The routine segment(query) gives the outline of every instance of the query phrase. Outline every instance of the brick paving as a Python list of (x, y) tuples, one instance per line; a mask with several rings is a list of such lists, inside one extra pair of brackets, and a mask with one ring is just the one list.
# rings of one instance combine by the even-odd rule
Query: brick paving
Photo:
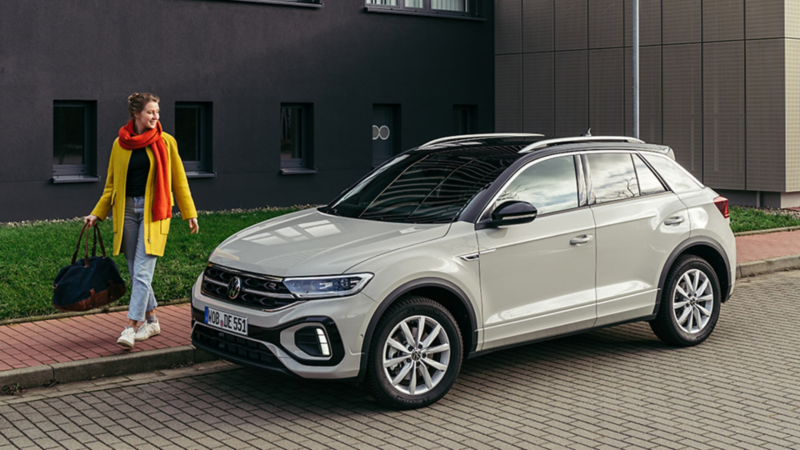
[(737, 251), (737, 262), (741, 263), (767, 259), (791, 255), (800, 255), (800, 231), (794, 231), (790, 232), (782, 232), (736, 237)]
[(466, 361), (455, 387), (441, 402), (423, 410), (399, 412), (381, 409), (359, 388), (340, 383), (290, 379), (243, 368), (129, 385), (113, 383), (70, 392), (51, 391), (51, 397), (0, 397), (0, 448), (214, 449), (218, 448), (255, 449), (373, 449), (442, 448), (505, 449), (800, 449), (800, 289), (800, 270), (740, 280), (732, 300), (723, 306), (720, 321), (711, 339), (699, 346), (679, 349), (662, 345), (644, 323), (629, 324), (503, 351)]
[(146, 341), (136, 342), (134, 349), (125, 349), (117, 345), (116, 341), (127, 322), (126, 311), (24, 323), (0, 326), (0, 371), (36, 366), (61, 362), (74, 361), (151, 350), (191, 345), (189, 304), (180, 304), (157, 308), (157, 315), (162, 325), (161, 334)]

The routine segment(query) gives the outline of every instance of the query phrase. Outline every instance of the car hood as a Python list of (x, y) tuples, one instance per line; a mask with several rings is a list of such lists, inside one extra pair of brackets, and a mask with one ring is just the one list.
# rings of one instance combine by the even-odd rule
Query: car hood
[(410, 224), (373, 221), (330, 215), (311, 209), (289, 214), (254, 225), (233, 235), (216, 248), (209, 258), (209, 262), (240, 270), (281, 277), (296, 276), (332, 275), (344, 273), (347, 269), (370, 258), (398, 249), (443, 237), (449, 229), (449, 224)]

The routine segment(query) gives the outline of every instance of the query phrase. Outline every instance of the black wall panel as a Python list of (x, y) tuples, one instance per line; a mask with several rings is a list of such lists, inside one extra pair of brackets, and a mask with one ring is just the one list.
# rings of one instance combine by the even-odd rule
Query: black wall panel
[(555, 105), (554, 52), (534, 53), (524, 55), (524, 71), (525, 77), (523, 81), (524, 97), (523, 114), (524, 120), (523, 131), (543, 134), (548, 137), (552, 137), (555, 132), (554, 112)]
[(496, 3), (495, 12), (496, 21), (495, 34), (495, 54), (521, 53), (522, 49), (522, 0), (504, 0)]
[(747, 39), (777, 38), (786, 36), (785, 23), (785, 12), (786, 8), (791, 8), (792, 4), (800, 6), (796, 1), (790, 0), (747, 0), (745, 3), (745, 12), (746, 34)]
[(744, 39), (744, 0), (704, 0), (703, 5), (703, 38), (704, 42)]
[(593, 135), (624, 135), (624, 56), (622, 47), (617, 49), (595, 50), (589, 50), (589, 125)]
[(555, 136), (559, 137), (570, 136), (577, 136), (585, 133), (589, 126), (588, 121), (588, 55), (586, 50), (581, 51), (561, 52), (555, 53), (555, 88), (556, 92), (555, 103)]
[(664, 0), (662, 3), (662, 10), (663, 44), (689, 43), (700, 42), (702, 37), (702, 0)]
[(523, 22), (522, 27), (524, 52), (554, 51), (554, 4), (553, 0), (523, 0), (522, 6), (523, 10)]
[(557, 0), (555, 3), (555, 47), (556, 51), (581, 49), (587, 48), (587, 40), (588, 26), (587, 21), (588, 7), (587, 0)]
[[(663, 140), (662, 131), (662, 83), (661, 60), (661, 46), (641, 47), (640, 55), (640, 138), (650, 143), (660, 143), (671, 144)], [(625, 135), (633, 136), (633, 110), (632, 57), (632, 49), (626, 48), (625, 73)]]
[(722, 189), (745, 189), (745, 135), (746, 127), (744, 83), (744, 46), (742, 41), (704, 44), (703, 70), (704, 126), (704, 179), (707, 184)]
[(624, 31), (623, 20), (625, 15), (623, 10), (624, 4), (624, 0), (606, 0), (601, 2), (593, 1), (589, 1), (588, 32), (588, 38), (589, 48), (600, 48), (619, 47), (623, 46), (624, 36)]
[(519, 132), (522, 128), (523, 124), (522, 120), (523, 116), (522, 101), (523, 93), (522, 82), (523, 78), (522, 69), (522, 54), (502, 55), (495, 58), (496, 71), (495, 92), (496, 109), (495, 116), (495, 132)]
[[(0, 221), (73, 217), (88, 214), (102, 192), (112, 142), (128, 118), (126, 98), (130, 93), (151, 91), (161, 96), (162, 122), (167, 133), (173, 131), (175, 101), (213, 102), (213, 168), (217, 178), (189, 180), (197, 207), (206, 210), (301, 203), (322, 203), (371, 169), (371, 105), (381, 103), (402, 105), (402, 147), (407, 148), (452, 132), (452, 106), (456, 104), (478, 105), (479, 130), (489, 132), (494, 127), (494, 2), (483, 3), (486, 21), (453, 20), (365, 12), (363, 0), (326, 1), (320, 9), (213, 0), (140, 0), (133, 2), (105, 0), (62, 0), (55, 9), (52, 0), (0, 1), (0, 103), (15, 114), (0, 113), (0, 128), (6, 137), (0, 168)], [(100, 183), (52, 185), (52, 121), (54, 100), (97, 101), (97, 172), (102, 178)], [(289, 102), (314, 103), (314, 175), (279, 176), (280, 104)]]
[(786, 135), (786, 72), (783, 67), (786, 48), (784, 40), (747, 41), (747, 82), (747, 182), (746, 186), (748, 190), (774, 191), (786, 191), (786, 179), (776, 174), (784, 173), (786, 166), (787, 140)]
[(663, 143), (673, 148), (677, 161), (703, 182), (703, 105), (702, 82), (702, 44), (663, 46)]

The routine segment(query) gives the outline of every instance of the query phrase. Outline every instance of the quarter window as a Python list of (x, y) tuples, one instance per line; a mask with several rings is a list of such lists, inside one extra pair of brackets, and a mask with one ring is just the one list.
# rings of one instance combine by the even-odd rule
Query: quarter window
[(644, 155), (645, 159), (648, 161), (667, 183), (673, 192), (680, 193), (698, 189), (703, 186), (687, 172), (677, 165), (674, 161), (662, 156), (653, 154), (654, 155)]
[(96, 103), (92, 101), (55, 101), (53, 107), (53, 173), (55, 182), (64, 182), (68, 179), (79, 180), (93, 176), (95, 163), (96, 147)]
[(636, 197), (640, 195), (636, 174), (630, 154), (625, 153), (586, 154), (589, 166), (591, 182), (590, 204), (601, 203)]
[(643, 162), (639, 156), (634, 156), (633, 158), (638, 180), (639, 188), (641, 192), (641, 195), (648, 195), (661, 193), (666, 191), (666, 190), (658, 178), (647, 165)]
[(574, 156), (563, 156), (538, 162), (523, 171), (506, 187), (495, 203), (495, 207), (507, 201), (516, 200), (528, 202), (537, 208), (539, 214), (556, 212), (578, 207), (578, 192)]

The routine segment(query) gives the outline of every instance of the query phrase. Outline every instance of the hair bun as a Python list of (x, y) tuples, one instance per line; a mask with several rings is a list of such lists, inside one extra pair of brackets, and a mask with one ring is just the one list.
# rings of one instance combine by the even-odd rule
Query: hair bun
[(128, 97), (128, 102), (131, 103), (134, 99), (140, 95), (139, 93), (134, 93)]

